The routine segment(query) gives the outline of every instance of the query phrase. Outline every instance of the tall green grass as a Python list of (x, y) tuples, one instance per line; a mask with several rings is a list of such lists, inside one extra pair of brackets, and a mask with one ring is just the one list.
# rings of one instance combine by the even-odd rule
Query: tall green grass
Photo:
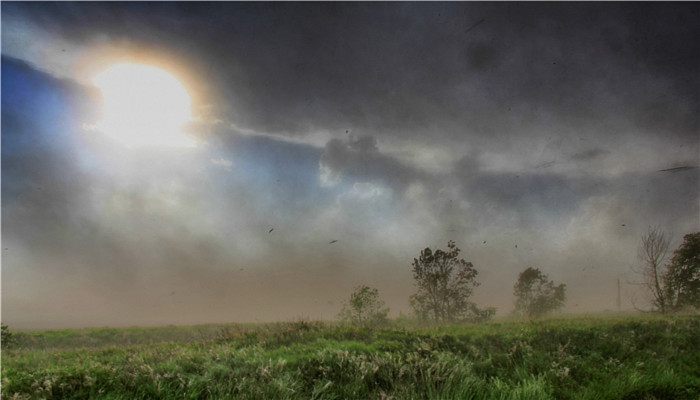
[(218, 399), (229, 398), (254, 399), (672, 399), (700, 399), (700, 318), (696, 316), (668, 317), (640, 317), (618, 316), (605, 318), (571, 318), (529, 322), (508, 321), (477, 325), (421, 326), (410, 321), (400, 321), (378, 330), (332, 324), (303, 322), (255, 325), (73, 330), (17, 333), (15, 347), (2, 349), (2, 398), (41, 399)]

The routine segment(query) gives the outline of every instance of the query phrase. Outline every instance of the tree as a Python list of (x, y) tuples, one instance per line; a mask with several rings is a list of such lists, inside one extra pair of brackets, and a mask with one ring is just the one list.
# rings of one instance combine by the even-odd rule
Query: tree
[(690, 308), (700, 308), (700, 232), (685, 234), (683, 243), (675, 250), (663, 279), (665, 287), (665, 301), (669, 309), (675, 311)]
[(515, 312), (530, 318), (538, 317), (558, 309), (564, 305), (565, 299), (566, 284), (555, 285), (553, 281), (549, 280), (548, 276), (536, 268), (529, 267), (520, 274), (514, 288), (514, 294), (516, 298)]
[(652, 307), (662, 313), (666, 313), (669, 309), (670, 304), (667, 296), (667, 292), (664, 287), (664, 277), (667, 272), (664, 266), (669, 247), (669, 240), (665, 237), (665, 233), (657, 227), (650, 227), (645, 235), (643, 235), (638, 250), (638, 257), (642, 263), (633, 270), (642, 277), (643, 281), (640, 283), (651, 297), (651, 301)]
[(385, 303), (380, 299), (378, 290), (365, 285), (356, 287), (348, 302), (344, 304), (343, 308), (339, 314), (339, 318), (346, 322), (366, 326), (374, 326), (382, 324), (386, 322), (389, 309), (385, 307)]
[(439, 322), (468, 321), (477, 321), (490, 318), (494, 313), (494, 309), (481, 310), (474, 303), (469, 300), (475, 287), (480, 284), (475, 280), (478, 273), (473, 264), (459, 257), (460, 250), (453, 241), (449, 241), (446, 252), (437, 248), (434, 252), (429, 248), (424, 249), (412, 265), (413, 275), (418, 290), (410, 299), (412, 308), (419, 318)]
[(6, 347), (6, 348), (13, 344), (14, 340), (14, 336), (7, 325), (1, 324), (0, 325), (0, 343), (2, 347)]

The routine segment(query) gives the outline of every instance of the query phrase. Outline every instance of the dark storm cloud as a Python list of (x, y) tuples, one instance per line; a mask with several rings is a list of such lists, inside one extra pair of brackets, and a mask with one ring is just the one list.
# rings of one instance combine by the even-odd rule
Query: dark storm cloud
[[(3, 243), (11, 248), (3, 254), (3, 312), (28, 326), (53, 317), (56, 324), (201, 322), (207, 320), (294, 317), (311, 308), (328, 318), (338, 310), (314, 306), (314, 295), (327, 304), (356, 283), (378, 285), (394, 310), (406, 310), (411, 287), (408, 266), (417, 249), (455, 239), (483, 275), (483, 300), (508, 310), (513, 279), (524, 266), (540, 265), (558, 280), (579, 280), (583, 266), (600, 268), (599, 280), (571, 287), (572, 298), (599, 308), (607, 303), (593, 295), (602, 282), (623, 272), (646, 225), (662, 225), (677, 235), (698, 229), (700, 177), (697, 169), (657, 171), (697, 163), (700, 146), (700, 55), (700, 8), (695, 4), (340, 3), (4, 3), (3, 11), (2, 152)], [(74, 75), (73, 58), (95, 45), (163, 55), (200, 79), (193, 91), (211, 111), (201, 123), (203, 148), (194, 155), (180, 156), (104, 151), (97, 132), (86, 136), (82, 125), (95, 116), (93, 90), (55, 77), (88, 78)], [(5, 55), (31, 60), (32, 67)]]
[(517, 135), (522, 127), (594, 127), (603, 135), (615, 135), (621, 119), (628, 121), (642, 134), (697, 135), (700, 86), (696, 74), (700, 49), (697, 21), (700, 8), (693, 4), (442, 4), (170, 4), (134, 3), (130, 4), (2, 5), (6, 15), (24, 17), (59, 35), (85, 44), (102, 33), (114, 42), (127, 42), (186, 56), (200, 74), (208, 77), (210, 89), (226, 101), (222, 113), (240, 125), (263, 132), (297, 135), (312, 129), (342, 130), (353, 127), (374, 135), (395, 135), (427, 141), (426, 137), (465, 138), (472, 136), (508, 141), (503, 135)]
[(596, 159), (609, 154), (609, 151), (601, 148), (594, 148), (582, 151), (581, 151), (571, 155), (571, 159), (575, 161), (588, 161)]
[(510, 213), (516, 215), (521, 228), (529, 229), (535, 225), (535, 221), (544, 217), (553, 221), (570, 218), (577, 213), (582, 204), (593, 198), (601, 196), (624, 205), (625, 213), (617, 217), (629, 220), (643, 220), (670, 227), (683, 225), (688, 215), (700, 216), (697, 200), (700, 175), (696, 171), (689, 171), (682, 176), (673, 177), (663, 176), (656, 172), (628, 174), (617, 177), (568, 177), (563, 175), (548, 173), (482, 173), (472, 177), (463, 177), (461, 189), (464, 197), (474, 202), (481, 211), (482, 222), (493, 218), (495, 213)]
[(539, 174), (525, 173), (520, 174), (512, 173), (484, 173), (473, 179), (466, 179), (463, 189), (464, 196), (487, 206), (495, 206), (502, 212), (515, 212), (524, 219), (540, 217), (544, 214), (556, 217), (574, 212), (580, 202), (600, 191), (600, 183), (590, 179), (572, 179), (560, 175), (543, 173)]
[(338, 182), (344, 179), (352, 181), (380, 183), (401, 192), (410, 184), (415, 181), (428, 181), (429, 175), (411, 166), (405, 165), (396, 159), (382, 153), (378, 150), (375, 137), (369, 136), (363, 136), (357, 137), (349, 136), (346, 140), (332, 139), (326, 145), (320, 159), (321, 179), (328, 183)]

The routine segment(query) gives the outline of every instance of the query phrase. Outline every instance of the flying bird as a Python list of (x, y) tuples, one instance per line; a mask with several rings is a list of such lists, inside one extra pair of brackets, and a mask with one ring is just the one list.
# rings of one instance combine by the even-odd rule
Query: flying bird
[(483, 244), (486, 244), (488, 242), (485, 240), (484, 239)]
[(328, 243), (331, 244), (338, 242), (338, 240), (333, 240)]
[(271, 228), (268, 232), (268, 234), (273, 232), (274, 228)]

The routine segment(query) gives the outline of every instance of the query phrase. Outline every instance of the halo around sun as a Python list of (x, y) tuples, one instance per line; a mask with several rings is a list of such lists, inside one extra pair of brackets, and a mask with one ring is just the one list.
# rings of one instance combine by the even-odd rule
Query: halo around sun
[(143, 64), (122, 63), (113, 65), (94, 77), (93, 82), (102, 92), (103, 101), (102, 116), (96, 127), (107, 136), (128, 147), (191, 147), (195, 145), (194, 139), (185, 133), (185, 127), (192, 119), (192, 101), (190, 95), (180, 81), (163, 69)]

